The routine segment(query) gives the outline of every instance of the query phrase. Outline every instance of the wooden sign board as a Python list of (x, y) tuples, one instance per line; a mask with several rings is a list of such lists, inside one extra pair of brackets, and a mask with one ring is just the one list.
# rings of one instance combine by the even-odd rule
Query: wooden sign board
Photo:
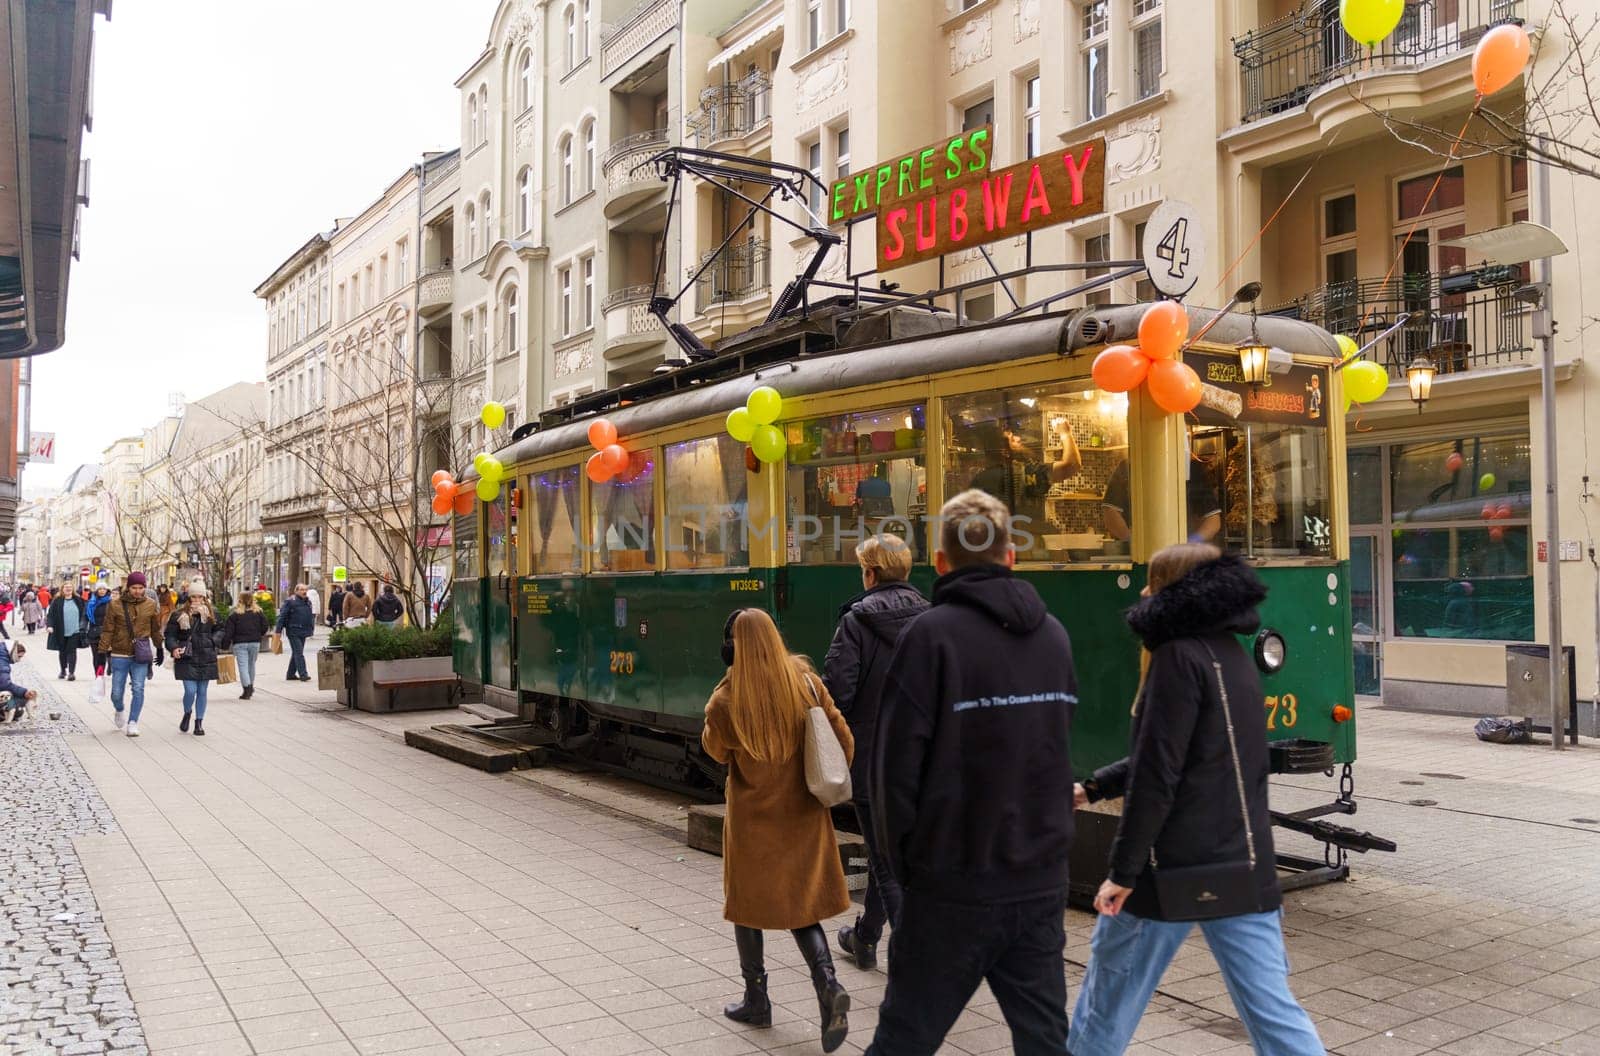
[(862, 215), (881, 212), (883, 208), (896, 202), (936, 191), (953, 181), (989, 171), (993, 137), (992, 126), (987, 124), (947, 137), (935, 143), (834, 181), (829, 188), (826, 220), (830, 225), (848, 221)]
[(1057, 225), (1103, 212), (1105, 193), (1105, 138), (1099, 137), (998, 170), (969, 173), (916, 196), (886, 204), (877, 213), (877, 268), (882, 272), (932, 259), (947, 253), (1000, 240), (1045, 227)]

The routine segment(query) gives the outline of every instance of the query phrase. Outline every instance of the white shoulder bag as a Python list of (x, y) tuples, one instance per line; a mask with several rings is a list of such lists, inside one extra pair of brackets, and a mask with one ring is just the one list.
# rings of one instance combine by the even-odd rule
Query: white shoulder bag
[(852, 786), (849, 765), (841, 744), (823, 707), (812, 678), (807, 675), (806, 684), (814, 702), (807, 712), (804, 758), (806, 779), (809, 791), (823, 806), (831, 808), (849, 802), (852, 797)]

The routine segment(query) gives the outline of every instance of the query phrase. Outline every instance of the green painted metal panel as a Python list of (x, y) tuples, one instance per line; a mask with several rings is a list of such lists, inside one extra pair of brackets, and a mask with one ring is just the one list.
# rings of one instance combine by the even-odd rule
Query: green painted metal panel
[(519, 582), (519, 608), (517, 621), (518, 687), (525, 691), (567, 698), (582, 699), (586, 694), (581, 633), (580, 604), (585, 585), (580, 577), (543, 578), (525, 578)]
[(513, 629), (509, 586), (503, 586), (490, 579), (485, 584), (483, 607), (487, 637), (487, 683), (501, 688), (512, 689), (512, 653), (515, 641)]
[(452, 586), (452, 609), (455, 631), (452, 652), (454, 672), (464, 679), (480, 683), (485, 681), (485, 658), (487, 650), (486, 625), (482, 609), (484, 581), (479, 579), (457, 579)]
[(1257, 570), (1271, 592), (1261, 611), (1264, 625), (1278, 631), (1285, 639), (1287, 650), (1285, 666), (1276, 674), (1263, 677), (1263, 688), (1270, 705), (1275, 698), (1278, 706), (1270, 716), (1273, 727), (1268, 736), (1273, 740), (1298, 738), (1334, 744), (1336, 762), (1354, 762), (1356, 750), (1356, 719), (1336, 724), (1332, 710), (1341, 704), (1355, 712), (1349, 565), (1345, 561), (1337, 566), (1302, 568), (1264, 568)]

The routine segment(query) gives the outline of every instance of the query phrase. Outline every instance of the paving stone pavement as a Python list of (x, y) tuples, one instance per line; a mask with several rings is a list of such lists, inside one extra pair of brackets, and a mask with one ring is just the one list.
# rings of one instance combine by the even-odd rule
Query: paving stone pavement
[(115, 821), (69, 746), (67, 737), (88, 732), (36, 663), (27, 658), (16, 667), (17, 683), (41, 690), (35, 718), (0, 725), (0, 771), (4, 785), (0, 803), (0, 953), (0, 1052), (22, 1056), (114, 1052), (128, 1056), (149, 1052), (109, 936), (73, 842), (81, 837), (115, 832)]
[[(721, 1018), (720, 1007), (739, 991), (736, 953), (721, 914), (721, 862), (685, 848), (662, 827), (516, 776), (483, 774), (404, 747), (392, 734), (400, 720), (369, 721), (326, 706), (329, 695), (281, 683), (281, 660), (265, 660), (256, 700), (239, 702), (232, 687), (216, 687), (204, 740), (178, 733), (178, 686), (165, 671), (153, 682), (141, 739), (114, 732), (109, 705), (86, 705), (84, 683), (67, 686), (86, 725), (62, 735), (115, 815), (77, 846), (154, 1054), (185, 1056), (242, 1053), (492, 1053), (567, 1054), (815, 1052), (814, 1001), (799, 953), (778, 940), (768, 944), (776, 1022), (771, 1030), (746, 1030)], [(1294, 984), (1332, 1051), (1353, 1056), (1519, 1056), (1528, 1052), (1600, 1056), (1600, 832), (1571, 818), (1600, 818), (1600, 752), (1479, 746), (1462, 720), (1365, 711), (1355, 824), (1398, 839), (1400, 854), (1358, 857), (1356, 882), (1291, 893), (1285, 905)], [(1209, 1056), (1250, 1050), (1205, 947), (1194, 941), (1181, 951), (1135, 1038), (1139, 1056)], [(1009, 1036), (990, 995), (981, 990), (948, 1039), (944, 1053), (1009, 1052)], [(839, 968), (855, 1000), (849, 1053), (869, 1041), (885, 976)], [(1075, 911), (1068, 920), (1067, 978), (1075, 994), (1093, 918)], [(1275, 802), (1298, 807), (1329, 795), (1324, 781), (1298, 778), (1275, 785)]]

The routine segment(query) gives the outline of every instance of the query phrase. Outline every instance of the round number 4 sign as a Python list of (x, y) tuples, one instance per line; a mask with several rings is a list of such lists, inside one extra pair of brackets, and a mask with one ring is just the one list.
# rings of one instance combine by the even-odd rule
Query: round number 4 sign
[(1204, 230), (1200, 225), (1194, 208), (1183, 202), (1169, 200), (1162, 203), (1146, 222), (1141, 253), (1150, 281), (1158, 291), (1170, 297), (1180, 298), (1189, 292), (1197, 282), (1205, 257), (1206, 247)]

